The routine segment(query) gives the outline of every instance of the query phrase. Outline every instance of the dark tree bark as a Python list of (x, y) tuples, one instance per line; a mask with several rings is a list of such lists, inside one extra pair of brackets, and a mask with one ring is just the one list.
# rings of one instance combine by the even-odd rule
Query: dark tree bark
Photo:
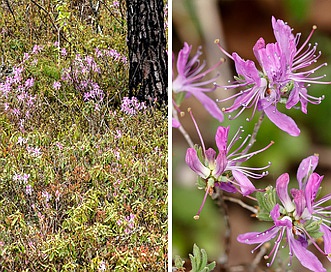
[(163, 10), (164, 6), (163, 0), (126, 0), (127, 8), (127, 14), (128, 34), (127, 41), (129, 52), (130, 69), (129, 70), (129, 97), (135, 96), (141, 101), (145, 101), (149, 104), (153, 104), (155, 100), (160, 104), (167, 103), (168, 97), (167, 86), (168, 76), (167, 72), (168, 70), (166, 46), (166, 41), (164, 25), (164, 14)]

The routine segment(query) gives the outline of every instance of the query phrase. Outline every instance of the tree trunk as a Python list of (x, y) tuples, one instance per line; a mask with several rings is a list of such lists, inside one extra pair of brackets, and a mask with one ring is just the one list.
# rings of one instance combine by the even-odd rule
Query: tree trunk
[(168, 76), (167, 72), (168, 70), (166, 46), (166, 41), (164, 25), (164, 14), (163, 9), (164, 5), (163, 0), (126, 0), (127, 8), (127, 14), (128, 34), (127, 41), (129, 52), (130, 69), (129, 70), (129, 97), (136, 96), (140, 101), (144, 101), (151, 106), (155, 102), (160, 105), (167, 102), (168, 98), (167, 87)]

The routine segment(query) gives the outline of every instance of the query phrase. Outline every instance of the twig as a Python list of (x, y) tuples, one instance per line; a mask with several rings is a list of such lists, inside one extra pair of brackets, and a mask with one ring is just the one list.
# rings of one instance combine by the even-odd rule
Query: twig
[(257, 122), (254, 127), (254, 129), (252, 135), (248, 144), (243, 151), (243, 154), (247, 154), (249, 150), (253, 145), (255, 143), (257, 134), (260, 128), (265, 115), (264, 111), (263, 110)]
[(258, 253), (255, 257), (252, 264), (255, 266), (256, 266), (260, 263), (262, 258), (263, 258), (266, 253), (267, 249), (267, 247), (268, 246), (264, 245), (260, 247), (260, 251)]
[(233, 203), (235, 203), (248, 210), (254, 213), (255, 214), (259, 211), (255, 208), (245, 203), (240, 199), (235, 198), (227, 196), (223, 196), (223, 199), (229, 201)]
[[(35, 1), (33, 0), (29, 0), (40, 9), (44, 11), (48, 16), (53, 27), (57, 32), (59, 29), (56, 25), (52, 17), (50, 12), (49, 12), (42, 6)], [(71, 41), (70, 43), (62, 33), (60, 34), (63, 39), (71, 45)]]
[(230, 252), (231, 236), (231, 227), (229, 218), (229, 214), (228, 207), (224, 200), (224, 196), (222, 190), (216, 187), (215, 189), (216, 191), (213, 195), (212, 197), (216, 204), (222, 212), (225, 223), (224, 244), (225, 248), (223, 256), (221, 256), (220, 261), (222, 264), (222, 266), (227, 267), (228, 257)]
[(9, 10), (12, 15), (15, 22), (16, 24), (16, 19), (13, 11), (8, 0), (5, 0), (5, 2)]
[[(185, 129), (181, 124), (178, 129), (183, 136), (187, 142), (189, 146), (193, 148), (194, 146), (194, 144), (191, 138)], [(177, 110), (173, 108), (173, 116), (178, 122), (179, 120)]]

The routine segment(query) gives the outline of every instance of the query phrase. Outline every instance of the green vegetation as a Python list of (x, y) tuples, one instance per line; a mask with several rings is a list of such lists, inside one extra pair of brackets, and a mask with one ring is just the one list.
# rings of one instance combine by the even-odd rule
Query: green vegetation
[(3, 15), (0, 19), (0, 44), (2, 60), (0, 74), (0, 271), (165, 271), (167, 267), (167, 148), (167, 120), (164, 111), (145, 107), (137, 102), (123, 99), (127, 96), (128, 66), (126, 59), (126, 36), (125, 5), (116, 1), (102, 1), (96, 15), (89, 1), (50, 0), (46, 1), (10, 1), (10, 6), (3, 5), (0, 11)]

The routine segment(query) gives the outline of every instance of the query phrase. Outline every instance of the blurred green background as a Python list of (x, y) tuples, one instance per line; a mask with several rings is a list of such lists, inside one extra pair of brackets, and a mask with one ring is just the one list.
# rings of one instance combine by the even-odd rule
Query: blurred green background
[[(316, 65), (326, 62), (330, 65), (319, 70), (317, 74), (327, 74), (325, 81), (331, 81), (331, 1), (323, 0), (218, 0), (175, 0), (173, 4), (173, 51), (177, 54), (185, 41), (193, 45), (192, 53), (196, 53), (197, 46), (202, 45), (203, 54), (201, 60), (206, 59), (209, 66), (214, 64), (220, 57), (226, 57), (227, 61), (217, 69), (221, 75), (217, 82), (223, 84), (234, 78), (234, 65), (213, 43), (217, 37), (229, 53), (236, 52), (243, 58), (255, 60), (252, 49), (256, 41), (262, 36), (266, 42), (275, 42), (271, 22), (272, 15), (285, 21), (294, 29), (293, 33), (302, 33), (300, 44), (307, 38), (314, 24), (318, 27), (310, 41), (313, 44), (318, 42), (318, 50), (322, 51), (322, 55)], [(268, 177), (256, 182), (256, 187), (263, 188), (269, 183), (273, 185), (278, 176), (286, 171), (295, 182), (297, 168), (302, 159), (315, 153), (319, 153), (320, 161), (316, 172), (324, 176), (322, 196), (331, 190), (331, 116), (331, 85), (313, 85), (308, 89), (310, 94), (317, 97), (325, 94), (325, 98), (320, 105), (308, 104), (308, 115), (303, 114), (300, 110), (280, 110), (293, 117), (301, 130), (300, 137), (292, 137), (280, 130), (266, 118), (258, 134), (257, 141), (252, 150), (262, 148), (272, 140), (276, 143), (266, 151), (252, 158), (249, 165), (254, 166), (263, 166), (272, 161)], [(173, 256), (178, 254), (186, 258), (192, 250), (193, 243), (206, 250), (211, 260), (219, 260), (224, 251), (224, 223), (221, 215), (213, 201), (209, 198), (198, 221), (192, 220), (199, 208), (204, 192), (196, 189), (196, 175), (184, 164), (185, 153), (188, 146), (181, 134), (174, 128), (173, 133), (173, 242)], [(236, 240), (236, 236), (241, 233), (256, 230), (256, 225), (261, 231), (271, 226), (260, 223), (250, 217), (250, 212), (245, 211), (237, 205), (229, 203), (230, 218), (232, 227), (232, 240), (230, 249), (229, 264), (234, 265), (251, 262), (255, 256), (249, 252), (255, 247), (239, 244)], [(258, 115), (250, 122), (244, 121), (250, 114), (242, 114), (239, 118), (220, 124), (211, 118), (194, 98), (190, 98), (182, 105), (181, 110), (192, 107), (207, 147), (215, 147), (214, 139), (216, 128), (220, 125), (231, 125), (230, 134), (234, 134), (240, 125), (244, 125), (245, 135), (252, 133), (253, 127)], [(201, 144), (190, 118), (186, 115), (182, 122), (196, 144)], [(216, 99), (230, 94), (219, 88), (212, 97)], [(295, 271), (307, 271), (295, 262), (291, 269)], [(331, 272), (331, 264), (325, 260), (325, 267)], [(266, 271), (266, 266), (262, 265), (261, 269)], [(319, 257), (322, 261), (327, 258)]]

